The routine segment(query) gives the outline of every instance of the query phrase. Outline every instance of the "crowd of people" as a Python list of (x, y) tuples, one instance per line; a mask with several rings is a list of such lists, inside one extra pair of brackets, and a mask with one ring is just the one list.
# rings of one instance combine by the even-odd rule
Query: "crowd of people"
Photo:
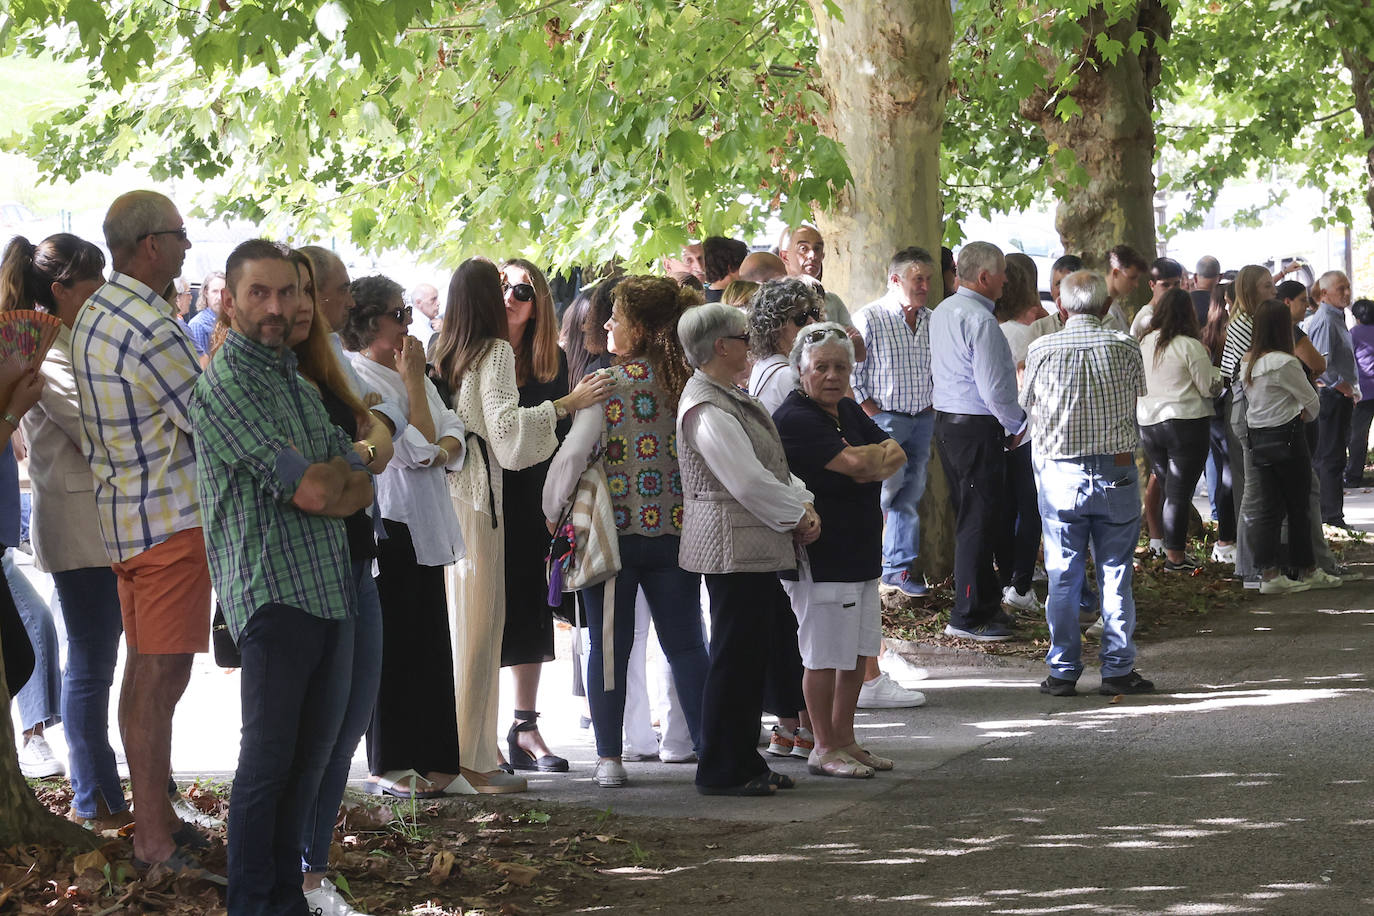
[[(115, 200), (103, 225), (112, 269), (97, 246), (69, 234), (9, 243), (0, 272), (0, 308), (49, 311), (63, 326), (38, 371), (14, 357), (0, 365), (1, 431), (28, 444), (35, 565), (53, 575), (70, 642), (63, 680), (33, 679), (61, 707), (23, 699), (35, 660), (56, 655), (49, 636), (25, 628), (9, 586), (0, 585), (5, 671), (26, 720), (20, 759), (44, 763), (43, 725), (65, 722), (76, 821), (100, 830), (132, 820), (106, 730), (121, 632), (127, 652), (117, 718), (131, 776), (136, 864), (206, 875), (196, 855), (208, 842), (169, 783), (172, 716), (200, 651), (241, 670), (242, 735), (228, 822), (229, 913), (356, 913), (327, 878), (329, 845), (355, 750), (365, 740), (370, 792), (403, 799), (524, 791), (522, 772), (570, 769), (539, 734), (538, 689), (559, 617), (575, 623), (600, 787), (627, 785), (626, 760), (692, 763), (702, 795), (769, 796), (797, 784), (767, 758), (801, 758), (815, 776), (869, 779), (895, 765), (859, 743), (855, 709), (920, 706), (925, 698), (884, 673), (880, 587), (924, 597), (920, 509), (933, 447), (945, 471), (956, 520), (951, 638), (1006, 641), (1025, 616), (1049, 621), (1046, 694), (1075, 695), (1085, 627), (1099, 630), (1102, 695), (1152, 691), (1135, 666), (1133, 576), (1142, 517), (1167, 574), (1198, 569), (1189, 547), (1191, 497), (1206, 466), (1219, 534), (1213, 557), (1267, 594), (1337, 586), (1354, 574), (1333, 562), (1320, 525), (1343, 524), (1341, 484), (1362, 476), (1370, 415), (1359, 399), (1374, 390), (1374, 303), (1356, 302), (1353, 334), (1344, 318), (1352, 290), (1344, 274), (1324, 273), (1311, 291), (1251, 264), (1227, 280), (1210, 257), (1190, 276), (1175, 262), (1113, 247), (1100, 274), (1070, 255), (1055, 263), (1045, 310), (1033, 260), (979, 241), (953, 252), (902, 247), (885, 266), (885, 294), (853, 312), (823, 281), (825, 239), (809, 224), (786, 232), (775, 254), (708, 237), (659, 275), (614, 276), (584, 289), (559, 319), (545, 274), (531, 261), (470, 258), (453, 271), (442, 310), (433, 286), (406, 292), (387, 276), (355, 278), (329, 249), (246, 240), (200, 286), (202, 308), (187, 321), (176, 303), (190, 237), (171, 199), (140, 190)], [(550, 544), (586, 492), (614, 519), (613, 574), (572, 594), (548, 585)], [(670, 701), (660, 738), (643, 724), (648, 634), (662, 653)], [(16, 454), (8, 445), (0, 465), (0, 543), (18, 544)], [(514, 689), (514, 719), (500, 741), (499, 673), (508, 667)], [(1131, 318), (1126, 300), (1145, 277), (1153, 295)], [(1041, 553), (1049, 590), (1043, 604), (1032, 587)], [(761, 714), (779, 720), (760, 753)]]

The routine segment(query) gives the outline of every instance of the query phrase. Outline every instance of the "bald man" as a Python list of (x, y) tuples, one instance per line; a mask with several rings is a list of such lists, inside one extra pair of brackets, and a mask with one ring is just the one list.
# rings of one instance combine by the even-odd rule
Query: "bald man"
[[(780, 239), (779, 254), (791, 276), (809, 276), (823, 283), (823, 265), (826, 254), (825, 243), (818, 229), (811, 225), (803, 224), (787, 233)], [(826, 319), (852, 328), (852, 321), (845, 303), (835, 292), (827, 289), (825, 293)]]
[(778, 279), (788, 276), (787, 264), (778, 256), (769, 252), (753, 252), (746, 256), (739, 269), (739, 279), (760, 284), (769, 280)]

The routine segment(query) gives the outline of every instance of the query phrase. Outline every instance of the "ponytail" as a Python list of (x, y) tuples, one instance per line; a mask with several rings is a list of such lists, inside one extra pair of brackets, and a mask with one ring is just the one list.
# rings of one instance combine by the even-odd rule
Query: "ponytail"
[(21, 236), (15, 237), (6, 248), (0, 268), (0, 310), (25, 309), (40, 306), (51, 313), (56, 313), (57, 305), (50, 286), (57, 282), (68, 288), (77, 282), (102, 276), (105, 264), (104, 254), (95, 245), (69, 233), (56, 233), (34, 246)]

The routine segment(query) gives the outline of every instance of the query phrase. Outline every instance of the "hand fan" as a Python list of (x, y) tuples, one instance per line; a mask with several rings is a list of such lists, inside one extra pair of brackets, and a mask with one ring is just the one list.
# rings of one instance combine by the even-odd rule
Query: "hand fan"
[(38, 368), (62, 327), (62, 322), (56, 315), (32, 310), (12, 310), (0, 312), (0, 361), (17, 354), (24, 358), (30, 368)]

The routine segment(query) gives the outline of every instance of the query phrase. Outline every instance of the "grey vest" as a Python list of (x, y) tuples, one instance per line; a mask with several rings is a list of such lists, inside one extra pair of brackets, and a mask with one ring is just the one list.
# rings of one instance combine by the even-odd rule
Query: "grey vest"
[(687, 383), (680, 398), (678, 448), (683, 487), (684, 517), (679, 560), (682, 569), (696, 573), (774, 572), (796, 568), (796, 555), (790, 532), (775, 532), (737, 502), (682, 435), (680, 421), (692, 407), (708, 403), (731, 415), (740, 423), (753, 446), (755, 458), (783, 484), (791, 480), (783, 446), (771, 419), (760, 403), (739, 390), (720, 385), (698, 370)]

